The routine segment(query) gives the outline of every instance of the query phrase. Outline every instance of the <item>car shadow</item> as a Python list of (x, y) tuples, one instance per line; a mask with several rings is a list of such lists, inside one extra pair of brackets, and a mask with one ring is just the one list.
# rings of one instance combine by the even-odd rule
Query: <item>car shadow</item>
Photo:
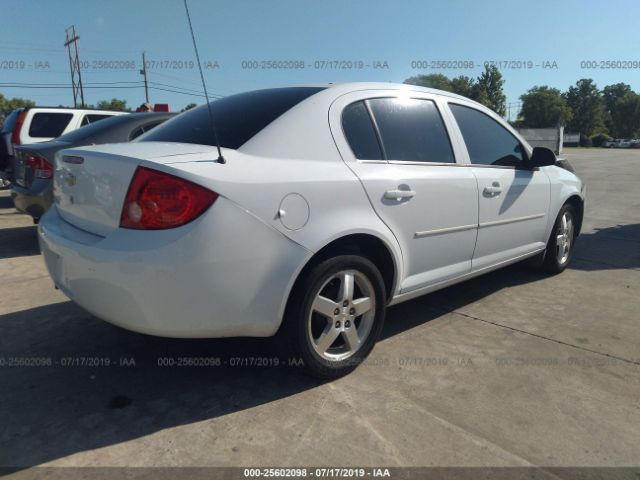
[[(0, 466), (26, 468), (92, 449), (118, 444), (169, 428), (217, 418), (289, 397), (319, 386), (324, 382), (307, 377), (300, 370), (296, 359), (279, 358), (273, 340), (247, 338), (203, 340), (168, 339), (132, 333), (98, 320), (68, 301), (0, 315), (0, 386)], [(387, 339), (503, 289), (544, 279), (545, 274), (517, 264), (390, 308), (381, 338)], [(636, 224), (608, 228), (585, 234), (577, 243), (575, 270), (590, 270), (612, 267), (604, 264), (600, 255), (610, 249), (611, 242), (629, 243), (627, 255), (631, 262), (616, 268), (631, 268), (639, 266), (637, 247), (640, 237), (640, 226)]]
[(37, 226), (34, 225), (20, 227), (4, 228), (0, 230), (2, 240), (0, 243), (0, 259), (26, 256), (39, 255), (40, 252), (37, 235)]
[(0, 196), (0, 209), (13, 209), (14, 207), (13, 201), (11, 197), (7, 195), (4, 195)]
[[(319, 386), (324, 382), (306, 376), (299, 367), (298, 359), (280, 357), (273, 339), (244, 338), (191, 340), (154, 337), (129, 332), (97, 319), (70, 302), (66, 301), (0, 316), (0, 351), (6, 365), (0, 371), (0, 467), (27, 468), (84, 451), (121, 443), (168, 428), (216, 418), (288, 397)], [(493, 272), (491, 282), (466, 282), (435, 294), (446, 295), (462, 305), (501, 288), (537, 279), (538, 275), (513, 266), (505, 272)], [(442, 316), (443, 310), (425, 307), (424, 300), (418, 299), (389, 308), (382, 338), (386, 339)], [(6, 367), (7, 358), (31, 364)], [(261, 358), (266, 366), (255, 366)]]
[(572, 269), (590, 271), (612, 269), (640, 269), (640, 224), (635, 224), (627, 224), (595, 229), (591, 232), (581, 234), (576, 243), (574, 253), (574, 260), (571, 265)]
[[(263, 359), (267, 363), (275, 358), (274, 342), (269, 339), (249, 339), (182, 340), (146, 336), (126, 331), (96, 319), (69, 301), (0, 316), (0, 349), (5, 368), (0, 368), (0, 466), (24, 468), (80, 452), (123, 442), (169, 428), (218, 417), (257, 406), (313, 388), (322, 383), (298, 372), (295, 366), (268, 367), (246, 366), (253, 359)], [(11, 360), (17, 366), (7, 366)]]

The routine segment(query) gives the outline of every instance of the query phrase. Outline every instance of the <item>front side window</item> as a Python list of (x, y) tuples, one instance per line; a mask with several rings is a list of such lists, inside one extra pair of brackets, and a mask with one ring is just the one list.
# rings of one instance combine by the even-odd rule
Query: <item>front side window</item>
[(515, 167), (522, 166), (526, 158), (522, 147), (517, 138), (495, 120), (483, 113), (473, 108), (455, 104), (449, 105), (463, 136), (472, 164), (492, 166), (511, 166)]
[(363, 101), (359, 101), (349, 105), (343, 110), (342, 117), (342, 123), (343, 131), (354, 155), (357, 159), (364, 160), (382, 160), (383, 156), (382, 151), (367, 109)]
[(40, 137), (44, 138), (57, 137), (63, 132), (71, 120), (73, 115), (69, 113), (58, 113), (44, 112), (40, 113), (34, 113), (29, 130), (29, 137)]
[(372, 112), (379, 131), (384, 150), (389, 161), (433, 162), (442, 163), (454, 163), (455, 159), (445, 126), (438, 110), (434, 102), (430, 100), (395, 98), (378, 98), (367, 100)]

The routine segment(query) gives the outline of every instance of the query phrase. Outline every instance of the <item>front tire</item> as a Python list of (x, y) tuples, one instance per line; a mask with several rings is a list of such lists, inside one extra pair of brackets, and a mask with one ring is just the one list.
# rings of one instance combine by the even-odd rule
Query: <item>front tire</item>
[(569, 204), (565, 204), (560, 210), (544, 252), (543, 269), (554, 274), (560, 273), (566, 269), (570, 262), (573, 255), (574, 246), (576, 237), (577, 216), (574, 207)]
[(338, 378), (352, 371), (369, 355), (379, 336), (383, 326), (386, 306), (384, 283), (380, 273), (374, 264), (366, 258), (352, 255), (342, 255), (324, 261), (310, 269), (297, 284), (290, 299), (280, 333), (284, 340), (287, 353), (303, 360), (305, 372), (324, 380)]

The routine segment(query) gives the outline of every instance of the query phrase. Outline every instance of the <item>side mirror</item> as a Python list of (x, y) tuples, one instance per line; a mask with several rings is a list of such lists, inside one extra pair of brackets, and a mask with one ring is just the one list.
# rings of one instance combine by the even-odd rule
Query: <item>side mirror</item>
[(530, 159), (530, 164), (535, 167), (541, 167), (554, 165), (556, 162), (556, 157), (553, 151), (547, 148), (543, 147), (534, 147), (532, 155)]

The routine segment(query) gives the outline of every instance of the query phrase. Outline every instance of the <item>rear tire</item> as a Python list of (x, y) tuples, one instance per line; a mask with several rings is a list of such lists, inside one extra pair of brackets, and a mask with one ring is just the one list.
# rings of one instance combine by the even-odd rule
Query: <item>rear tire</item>
[(342, 255), (324, 261), (310, 269), (297, 283), (290, 297), (284, 319), (278, 335), (286, 353), (296, 359), (301, 359), (306, 373), (322, 379), (332, 379), (340, 377), (354, 370), (371, 352), (383, 327), (386, 305), (384, 284), (381, 274), (371, 261), (363, 257), (352, 255)]

